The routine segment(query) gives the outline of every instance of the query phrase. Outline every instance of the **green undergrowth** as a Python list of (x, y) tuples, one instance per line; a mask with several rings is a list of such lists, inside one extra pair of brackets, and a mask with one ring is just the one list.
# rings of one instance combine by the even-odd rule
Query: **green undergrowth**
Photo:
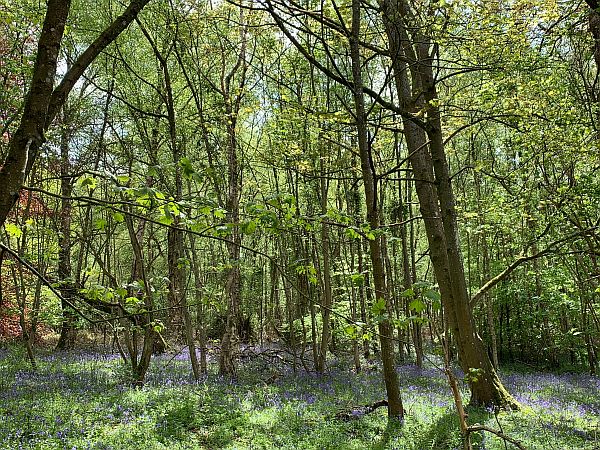
[[(398, 367), (406, 411), (405, 423), (387, 423), (385, 407), (363, 415), (359, 407), (385, 398), (380, 372), (376, 370), (356, 374), (339, 364), (334, 364), (328, 375), (294, 374), (287, 368), (281, 367), (277, 378), (273, 366), (256, 361), (242, 363), (236, 381), (224, 379), (213, 373), (199, 383), (193, 382), (186, 358), (158, 358), (153, 363), (146, 386), (140, 389), (130, 387), (121, 361), (113, 355), (62, 353), (40, 357), (38, 371), (32, 372), (19, 353), (13, 350), (0, 352), (0, 449), (7, 449), (248, 449), (461, 449), (461, 440), (449, 390), (442, 375), (433, 368), (421, 370), (413, 366)], [(529, 449), (600, 449), (600, 424), (597, 413), (600, 409), (598, 378), (580, 375), (560, 375), (510, 372), (503, 374), (507, 386), (524, 405), (523, 411), (497, 414), (481, 409), (470, 409), (469, 422), (485, 424), (518, 439)], [(475, 449), (506, 449), (503, 442), (487, 433), (474, 435)], [(341, 411), (348, 411), (353, 420), (342, 420), (335, 416)]]

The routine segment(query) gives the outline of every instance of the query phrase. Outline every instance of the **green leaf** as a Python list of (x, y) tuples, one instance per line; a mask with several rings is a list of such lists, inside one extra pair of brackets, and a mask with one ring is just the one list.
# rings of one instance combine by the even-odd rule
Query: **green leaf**
[(158, 222), (164, 225), (166, 225), (168, 226), (173, 224), (174, 220), (172, 216), (169, 216), (165, 214), (160, 217), (159, 216)]
[(20, 227), (13, 223), (8, 222), (6, 223), (5, 224), (5, 229), (7, 233), (8, 233), (10, 237), (18, 238), (22, 236), (22, 231)]
[(177, 262), (177, 267), (181, 269), (182, 268), (188, 267), (191, 265), (191, 261), (187, 258), (179, 258)]
[(401, 317), (393, 320), (392, 322), (395, 328), (407, 329), (409, 326), (410, 322), (407, 317), (406, 318), (403, 314)]
[(255, 221), (251, 220), (243, 224), (242, 231), (242, 232), (246, 234), (250, 234), (254, 233), (257, 227), (257, 223)]
[(184, 157), (179, 160), (179, 166), (181, 167), (182, 171), (182, 175), (187, 179), (191, 179), (196, 173), (193, 167), (191, 162), (188, 158)]
[(126, 297), (125, 300), (125, 304), (128, 306), (137, 306), (141, 301), (139, 298), (135, 297)]
[(124, 217), (122, 213), (118, 212), (113, 212), (112, 216), (114, 221), (117, 223), (121, 223), (124, 221)]
[(344, 230), (346, 236), (350, 239), (358, 239), (361, 237), (359, 233), (353, 228), (346, 228), (345, 231)]
[(424, 296), (433, 302), (440, 302), (441, 298), (441, 297), (440, 293), (435, 290), (431, 289), (426, 289), (423, 294)]
[(163, 323), (159, 321), (154, 321), (150, 323), (150, 324), (155, 332), (160, 334), (160, 333), (164, 331), (165, 328)]
[(91, 191), (96, 188), (97, 184), (97, 180), (93, 177), (92, 176), (88, 176), (83, 178), (82, 178), (80, 182), (81, 187), (86, 187)]
[(121, 185), (125, 185), (129, 183), (130, 179), (130, 177), (126, 175), (120, 175), (116, 176), (116, 178), (117, 182)]
[(409, 309), (414, 311), (418, 313), (421, 313), (426, 307), (425, 303), (419, 299), (415, 299), (409, 303)]
[(108, 223), (106, 219), (102, 218), (99, 218), (94, 221), (94, 227), (98, 230), (104, 230), (106, 227), (107, 223)]
[(371, 311), (374, 316), (379, 316), (383, 314), (386, 310), (386, 304), (385, 299), (381, 298), (378, 298), (373, 304), (371, 307)]
[(159, 174), (160, 166), (149, 166), (147, 171), (147, 175), (150, 177), (157, 177)]
[(344, 329), (345, 334), (352, 339), (355, 339), (357, 335), (357, 330), (355, 325), (349, 324), (351, 325), (347, 325)]
[(365, 278), (364, 274), (351, 274), (351, 281), (353, 286), (363, 286), (365, 282)]
[(169, 205), (165, 205), (162, 207), (163, 213), (163, 215), (159, 218), (159, 222), (166, 225), (170, 225), (174, 222), (174, 218), (175, 218), (171, 209)]
[(466, 382), (471, 383), (476, 383), (483, 372), (483, 369), (475, 368), (469, 368), (467, 373), (465, 374), (464, 378)]

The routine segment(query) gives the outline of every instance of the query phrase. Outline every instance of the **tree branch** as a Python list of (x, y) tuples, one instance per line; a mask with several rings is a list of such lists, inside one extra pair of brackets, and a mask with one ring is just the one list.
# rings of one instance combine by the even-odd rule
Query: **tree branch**
[[(275, 21), (277, 26), (284, 34), (287, 38), (306, 59), (326, 76), (336, 82), (346, 87), (351, 90), (355, 89), (353, 82), (341, 76), (336, 74), (318, 61), (293, 35), (288, 29), (283, 19), (275, 10), (270, 1), (265, 0), (266, 4), (265, 10), (268, 11)], [(384, 108), (391, 111), (395, 112), (406, 119), (414, 123), (421, 128), (426, 130), (428, 126), (426, 123), (415, 115), (401, 108), (397, 105), (385, 99), (378, 93), (370, 88), (363, 86), (363, 92)]]
[(501, 432), (486, 426), (477, 424), (467, 427), (465, 439), (467, 438), (470, 433), (480, 431), (486, 431), (495, 435), (507, 442), (512, 444), (521, 450), (526, 450), (526, 447), (518, 441), (516, 439), (512, 438)]
[(53, 91), (50, 100), (45, 125), (46, 130), (52, 122), (65, 102), (70, 92), (76, 83), (85, 71), (101, 52), (119, 36), (137, 16), (150, 0), (132, 0), (127, 9), (108, 26), (80, 56), (63, 78), (61, 82)]
[(524, 263), (544, 256), (557, 250), (560, 245), (577, 237), (582, 236), (599, 228), (597, 227), (592, 227), (569, 235), (551, 243), (545, 248), (529, 256), (520, 256), (504, 270), (484, 284), (473, 296), (470, 301), (471, 308), (474, 308), (486, 293), (493, 287), (507, 278), (519, 266)]
[(30, 263), (24, 259), (16, 252), (7, 246), (0, 242), (0, 248), (4, 252), (8, 253), (14, 258), (23, 266), (26, 268), (34, 275), (58, 297), (62, 301), (74, 310), (77, 314), (90, 323), (97, 323), (92, 319), (88, 317), (81, 311), (71, 303), (68, 299), (64, 298), (61, 294), (46, 277), (42, 274)]

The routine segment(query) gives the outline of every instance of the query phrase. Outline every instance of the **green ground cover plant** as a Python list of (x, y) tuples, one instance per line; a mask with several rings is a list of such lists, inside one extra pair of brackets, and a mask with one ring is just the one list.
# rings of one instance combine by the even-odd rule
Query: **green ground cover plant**
[[(397, 367), (407, 412), (404, 424), (388, 423), (384, 407), (366, 415), (360, 406), (384, 399), (384, 388), (379, 367), (372, 365), (369, 371), (354, 374), (343, 361), (332, 361), (331, 371), (324, 375), (300, 372), (294, 375), (290, 369), (260, 360), (249, 360), (242, 363), (237, 380), (226, 379), (212, 372), (200, 382), (194, 382), (186, 354), (156, 357), (151, 368), (146, 385), (141, 388), (131, 387), (128, 376), (118, 355), (78, 351), (53, 353), (40, 357), (38, 370), (34, 372), (25, 364), (19, 349), (12, 347), (0, 352), (0, 448), (5, 449), (364, 449), (456, 449), (461, 447), (459, 428), (450, 391), (442, 374), (434, 367), (418, 368), (410, 364)], [(484, 424), (503, 431), (530, 449), (571, 449), (594, 450), (600, 445), (600, 378), (581, 374), (528, 372), (512, 368), (503, 372), (503, 379), (524, 407), (520, 412), (500, 413), (483, 409), (469, 409), (469, 422)], [(504, 450), (504, 442), (488, 434), (473, 436), (474, 448)], [(350, 419), (342, 420), (339, 411), (347, 411)]]

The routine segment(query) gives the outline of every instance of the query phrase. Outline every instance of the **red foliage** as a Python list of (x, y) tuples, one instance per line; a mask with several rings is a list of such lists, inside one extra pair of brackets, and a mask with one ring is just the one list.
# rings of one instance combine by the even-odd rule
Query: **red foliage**
[[(29, 207), (29, 212), (28, 217), (49, 217), (54, 215), (54, 211), (46, 206), (41, 196), (36, 192), (32, 192), (25, 189), (22, 189), (19, 194), (19, 199), (16, 205), (12, 210), (9, 217), (14, 218), (19, 215)], [(0, 163), (0, 172), (4, 166)]]
[(25, 190), (21, 190), (19, 195), (18, 208), (24, 211), (29, 204), (29, 217), (37, 217), (50, 216), (54, 213), (45, 204), (42, 198), (36, 193)]
[(20, 337), (23, 332), (19, 323), (19, 319), (18, 310), (13, 299), (5, 285), (3, 303), (0, 309), (0, 341), (4, 341), (13, 340)]
[[(9, 217), (13, 220), (17, 217), (22, 216), (24, 211), (26, 211), (29, 205), (28, 217), (34, 218), (39, 217), (48, 217), (53, 216), (55, 212), (51, 209), (47, 207), (44, 201), (38, 193), (29, 191), (23, 189), (20, 191), (19, 198), (15, 207), (10, 211)], [(0, 165), (0, 170), (3, 168)]]
[[(2, 290), (3, 297), (0, 306), (0, 342), (16, 340), (22, 338), (22, 329), (20, 323), (20, 319), (19, 308), (16, 303), (14, 286), (9, 278), (3, 276), (3, 272), (0, 272), (0, 283), (2, 283)], [(36, 329), (35, 343), (42, 343), (42, 337), (51, 332), (51, 329), (42, 322), (38, 322)], [(25, 320), (27, 329), (30, 329), (30, 322), (31, 308), (25, 305)], [(0, 262), (0, 269), (3, 270), (5, 269)]]
[(22, 332), (21, 328), (19, 324), (19, 319), (18, 315), (5, 315), (2, 313), (0, 313), (0, 341), (9, 341), (14, 340), (21, 337)]
[[(20, 325), (20, 318), (15, 307), (12, 305), (8, 306), (4, 304), (0, 311), (0, 342), (7, 342), (21, 339), (22, 335), (22, 329)], [(39, 344), (43, 342), (43, 336), (48, 335), (52, 330), (44, 324), (38, 322), (36, 329), (35, 343)], [(30, 325), (29, 320), (29, 309), (25, 309), (27, 329)]]

